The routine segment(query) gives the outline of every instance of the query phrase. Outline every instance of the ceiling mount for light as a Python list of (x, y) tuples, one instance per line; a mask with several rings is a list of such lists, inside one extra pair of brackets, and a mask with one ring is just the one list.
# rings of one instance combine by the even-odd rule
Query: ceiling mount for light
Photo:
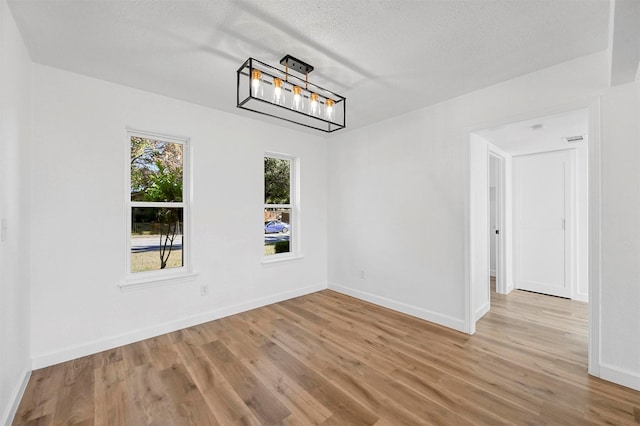
[[(290, 55), (285, 55), (279, 63), (284, 66), (284, 70), (273, 67), (250, 57), (237, 71), (237, 107), (280, 119), (311, 128), (326, 132), (332, 132), (346, 127), (346, 98), (309, 82), (308, 76), (314, 67)], [(304, 75), (304, 79), (291, 74), (291, 70)]]
[(298, 59), (291, 56), (292, 55), (287, 55), (280, 60), (280, 64), (290, 69), (306, 75), (314, 70), (314, 67)]

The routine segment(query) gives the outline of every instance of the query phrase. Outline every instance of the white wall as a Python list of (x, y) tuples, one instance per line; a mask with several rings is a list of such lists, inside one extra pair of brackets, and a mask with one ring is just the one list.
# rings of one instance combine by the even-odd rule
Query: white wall
[(331, 288), (458, 329), (464, 329), (464, 263), (461, 255), (464, 251), (463, 224), (464, 199), (461, 194), (466, 165), (466, 155), (459, 143), (451, 143), (447, 135), (455, 131), (454, 119), (441, 104), (346, 133), (330, 140), (329, 203), (329, 284)]
[(602, 279), (601, 300), (601, 377), (640, 389), (640, 82), (612, 88), (602, 99), (602, 210), (601, 214), (602, 256), (601, 275)]
[[(32, 225), (32, 323), (34, 366), (39, 367), (297, 295), (325, 288), (327, 279), (326, 206), (326, 146), (322, 138), (86, 77), (34, 64), (34, 101)], [(125, 175), (127, 163), (125, 131), (127, 127), (160, 133), (190, 137), (193, 150), (194, 191), (193, 214), (193, 265), (200, 274), (196, 282), (124, 292), (116, 286), (125, 277)], [(299, 156), (301, 168), (301, 240), (304, 258), (272, 264), (260, 264), (263, 257), (263, 155), (266, 150)], [(200, 296), (200, 284), (209, 284), (209, 296)]]
[(471, 253), (470, 278), (473, 290), (473, 309), (475, 321), (479, 320), (490, 309), (490, 295), (489, 276), (490, 254), (487, 249), (490, 243), (489, 238), (489, 161), (488, 142), (477, 135), (473, 134), (470, 137), (470, 207), (471, 211), (470, 220)]
[(588, 136), (583, 143), (575, 149), (576, 179), (576, 222), (575, 229), (577, 257), (576, 274), (577, 286), (574, 300), (589, 302), (589, 230), (589, 174), (588, 167), (589, 163), (588, 152)]
[[(462, 330), (465, 326), (466, 247), (469, 186), (469, 132), (496, 126), (587, 105), (607, 90), (607, 54), (603, 52), (568, 62), (448, 101), (340, 135), (330, 141), (329, 205), (329, 284), (334, 289)], [(602, 361), (610, 362), (613, 369), (623, 369), (632, 376), (639, 374), (640, 326), (640, 300), (638, 291), (640, 237), (635, 226), (640, 223), (638, 191), (635, 187), (639, 182), (637, 86), (615, 89), (605, 96), (602, 109), (603, 187), (610, 194), (602, 199), (613, 203), (602, 212), (612, 215), (619, 209), (627, 211), (623, 217), (603, 218), (603, 228), (631, 229), (631, 233), (616, 232), (619, 242), (609, 235), (603, 246), (603, 318)], [(629, 246), (632, 250), (618, 259), (621, 244)], [(615, 189), (616, 183), (626, 188), (624, 192)], [(634, 191), (630, 199), (622, 197), (629, 191)], [(624, 268), (611, 268), (622, 261)], [(365, 278), (360, 278), (359, 270), (365, 270)], [(621, 161), (627, 161), (628, 166), (620, 167)]]
[[(330, 141), (331, 170), (329, 176), (330, 211), (329, 248), (329, 282), (333, 288), (383, 303), (461, 330), (465, 329), (465, 243), (468, 231), (465, 227), (470, 180), (469, 173), (469, 133), (529, 118), (539, 112), (598, 95), (607, 85), (607, 62), (605, 52), (574, 60), (442, 103), (343, 134)], [(358, 270), (366, 270), (365, 279), (359, 278)]]
[(29, 173), (31, 70), (31, 63), (6, 2), (2, 0), (0, 4), (0, 217), (6, 220), (7, 229), (4, 241), (0, 241), (0, 424), (10, 423), (31, 371), (30, 348), (29, 254)]

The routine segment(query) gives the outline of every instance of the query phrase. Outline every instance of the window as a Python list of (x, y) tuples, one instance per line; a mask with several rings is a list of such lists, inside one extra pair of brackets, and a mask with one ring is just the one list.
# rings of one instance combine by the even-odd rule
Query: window
[(294, 158), (277, 154), (266, 154), (264, 159), (264, 256), (287, 257), (295, 252), (296, 222), (296, 202), (294, 181), (295, 163)]
[(188, 180), (185, 173), (187, 164), (188, 140), (134, 132), (128, 132), (130, 156), (128, 207), (128, 276), (138, 278), (157, 278), (170, 272), (179, 273), (188, 270), (188, 247), (185, 243), (185, 231), (191, 225), (188, 221)]

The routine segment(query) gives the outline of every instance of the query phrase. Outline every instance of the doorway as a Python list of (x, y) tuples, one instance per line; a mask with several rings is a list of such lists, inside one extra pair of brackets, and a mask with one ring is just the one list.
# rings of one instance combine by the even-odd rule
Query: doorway
[(488, 212), (489, 222), (488, 236), (489, 242), (489, 274), (492, 287), (495, 286), (495, 292), (502, 294), (508, 294), (511, 289), (508, 289), (506, 283), (507, 251), (506, 242), (504, 237), (507, 229), (506, 222), (506, 213), (505, 209), (506, 201), (506, 155), (489, 146), (488, 154), (489, 188), (489, 214)]
[[(495, 275), (497, 292), (499, 281), (503, 279), (505, 294), (519, 287), (524, 289), (521, 278), (526, 275), (522, 265), (518, 268), (517, 260), (515, 211), (516, 195), (514, 176), (521, 158), (546, 152), (565, 151), (571, 157), (562, 161), (574, 169), (567, 172), (575, 179), (575, 188), (566, 190), (571, 209), (564, 208), (563, 214), (575, 213), (572, 222), (561, 215), (553, 221), (559, 227), (565, 226), (567, 241), (561, 245), (567, 250), (564, 257), (562, 277), (571, 290), (562, 296), (584, 302), (595, 302), (589, 304), (589, 372), (598, 376), (597, 348), (599, 344), (598, 317), (598, 275), (593, 275), (593, 263), (597, 264), (600, 242), (600, 234), (588, 232), (595, 227), (599, 215), (598, 186), (600, 181), (599, 156), (599, 104), (595, 101), (587, 106), (578, 104), (573, 107), (506, 121), (491, 123), (483, 128), (469, 130), (469, 227), (467, 275), (467, 332), (475, 333), (475, 322), (490, 309), (490, 286), (492, 271)], [(490, 182), (492, 169), (500, 156), (504, 159), (503, 206), (498, 208), (498, 184)], [(491, 224), (492, 188), (495, 193), (494, 208), (503, 214), (502, 220), (495, 216), (496, 226)], [(495, 238), (495, 269), (491, 266), (491, 238)], [(509, 136), (510, 146), (495, 141), (500, 134)], [(480, 303), (486, 303), (486, 308), (478, 309)], [(572, 125), (566, 125), (572, 119), (576, 122)], [(540, 209), (548, 214), (550, 209)], [(557, 216), (557, 211), (550, 211), (553, 215)], [(558, 126), (564, 120), (565, 126)]]
[[(531, 121), (532, 117), (547, 117), (580, 110), (587, 115), (587, 137), (582, 140), (581, 160), (577, 167), (577, 173), (582, 175), (582, 184), (578, 183), (577, 194), (583, 194), (577, 201), (577, 208), (589, 213), (576, 221), (575, 245), (582, 260), (576, 267), (577, 293), (575, 299), (588, 302), (588, 372), (595, 376), (600, 377), (600, 270), (601, 236), (600, 232), (601, 204), (600, 188), (601, 184), (600, 145), (601, 120), (599, 99), (572, 102), (559, 107), (485, 123), (485, 126), (467, 127), (468, 143), (468, 178), (467, 189), (468, 205), (465, 223), (467, 227), (465, 273), (465, 332), (475, 334), (477, 320), (476, 311), (478, 300), (485, 297), (490, 280), (489, 276), (488, 203), (478, 203), (478, 193), (488, 192), (488, 144), (477, 134), (487, 130), (496, 130), (514, 123)], [(505, 182), (505, 209), (504, 228), (500, 230), (504, 250), (502, 258), (506, 260), (503, 269), (507, 292), (511, 291), (514, 282), (513, 263), (513, 223), (509, 222), (513, 214), (508, 212), (513, 206), (511, 184), (508, 178)], [(512, 176), (512, 156), (507, 154), (505, 158), (505, 176)], [(478, 185), (480, 180), (485, 189)], [(520, 147), (526, 149), (524, 142)]]
[[(588, 109), (582, 109), (530, 119), (474, 132), (472, 141), (476, 146), (472, 151), (477, 157), (476, 162), (484, 161), (487, 165), (473, 169), (477, 177), (484, 173), (487, 190), (478, 192), (472, 202), (477, 211), (486, 209), (486, 230), (487, 270), (482, 272), (479, 260), (475, 265), (476, 288), (486, 290), (490, 276), (496, 276), (496, 291), (505, 294), (515, 288), (584, 301), (588, 300), (588, 125)], [(482, 250), (476, 250), (475, 255), (482, 259)], [(471, 229), (479, 234), (479, 229)]]

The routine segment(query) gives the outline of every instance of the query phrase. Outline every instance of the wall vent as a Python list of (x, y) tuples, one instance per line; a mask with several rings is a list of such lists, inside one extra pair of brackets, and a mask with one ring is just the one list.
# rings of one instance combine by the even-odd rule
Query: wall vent
[(583, 135), (577, 135), (579, 136), (575, 136), (563, 137), (562, 139), (564, 143), (569, 144), (579, 143), (585, 140)]

